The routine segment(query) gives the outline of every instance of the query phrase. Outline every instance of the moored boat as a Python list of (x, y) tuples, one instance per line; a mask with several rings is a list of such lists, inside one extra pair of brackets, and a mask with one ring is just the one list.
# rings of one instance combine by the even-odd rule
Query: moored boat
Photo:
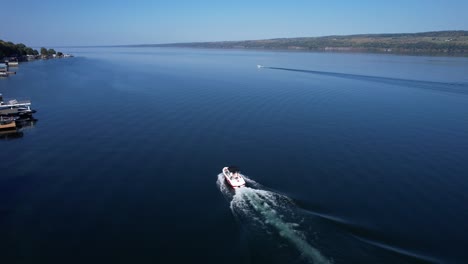
[(16, 129), (16, 125), (15, 118), (11, 117), (6, 117), (0, 116), (0, 130), (7, 130)]
[(31, 109), (31, 103), (29, 100), (19, 101), (15, 100), (15, 99), (4, 102), (3, 99), (2, 95), (0, 93), (0, 116), (30, 116), (37, 111)]
[(8, 61), (7, 63), (9, 67), (17, 67), (19, 65), (18, 61)]

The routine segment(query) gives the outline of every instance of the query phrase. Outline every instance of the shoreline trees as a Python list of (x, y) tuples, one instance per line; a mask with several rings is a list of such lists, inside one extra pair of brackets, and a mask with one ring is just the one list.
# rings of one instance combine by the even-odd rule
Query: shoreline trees
[(3, 59), (11, 58), (15, 58), (17, 60), (30, 60), (38, 57), (39, 55), (43, 58), (48, 58), (53, 56), (64, 57), (63, 53), (58, 52), (51, 48), (49, 49), (42, 47), (38, 50), (29, 47), (22, 43), (17, 44), (7, 41), (0, 40), (0, 61), (3, 61)]
[(36, 56), (40, 53), (38, 51), (26, 46), (26, 45), (22, 43), (16, 44), (13, 43), (8, 41), (8, 42), (1, 40), (0, 41), (0, 58), (9, 57), (16, 56), (14, 57), (19, 57), (28, 55), (32, 55)]

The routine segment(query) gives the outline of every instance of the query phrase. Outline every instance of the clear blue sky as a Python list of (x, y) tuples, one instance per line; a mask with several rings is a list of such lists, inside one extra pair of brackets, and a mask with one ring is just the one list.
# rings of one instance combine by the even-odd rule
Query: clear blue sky
[(31, 46), (140, 44), (203, 41), (261, 39), (268, 38), (337, 35), (350, 34), (416, 32), (446, 30), (468, 30), (468, 0), (442, 0), (344, 1), (293, 0), (289, 1), (237, 0), (226, 1), (220, 0), (177, 1), (139, 0), (128, 1), (120, 0), (78, 0), (74, 1), (62, 0), (2, 0), (0, 6), (1, 14), (0, 39), (11, 41), (16, 43), (21, 42)]

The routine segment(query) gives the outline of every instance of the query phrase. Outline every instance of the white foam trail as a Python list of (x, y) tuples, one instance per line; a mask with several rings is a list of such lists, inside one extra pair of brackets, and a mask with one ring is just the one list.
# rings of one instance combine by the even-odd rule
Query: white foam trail
[(223, 175), (224, 174), (219, 174), (218, 177), (217, 181), (217, 185), (221, 192), (225, 197), (227, 199), (231, 200), (233, 195), (233, 192), (231, 192), (232, 189), (225, 184), (225, 179)]
[[(328, 264), (333, 263), (326, 258), (315, 248), (308, 243), (302, 233), (295, 229), (299, 226), (297, 223), (292, 223), (284, 221), (278, 211), (292, 213), (292, 209), (293, 203), (289, 198), (269, 191), (254, 189), (247, 187), (237, 188), (234, 193), (224, 182), (224, 177), (220, 173), (217, 183), (222, 193), (227, 197), (232, 197), (230, 207), (234, 215), (245, 215), (262, 225), (269, 225), (275, 228), (279, 235), (287, 240), (297, 248), (311, 263), (320, 264)], [(244, 176), (247, 182), (255, 183), (256, 182)]]

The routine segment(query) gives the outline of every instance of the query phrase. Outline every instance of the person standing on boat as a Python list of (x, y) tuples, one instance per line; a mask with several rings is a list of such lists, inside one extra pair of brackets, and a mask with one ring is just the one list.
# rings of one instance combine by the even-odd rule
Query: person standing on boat
[(228, 169), (230, 173), (231, 179), (235, 179), (238, 178), (239, 169), (238, 168), (234, 166), (230, 166), (229, 168), (228, 166)]

